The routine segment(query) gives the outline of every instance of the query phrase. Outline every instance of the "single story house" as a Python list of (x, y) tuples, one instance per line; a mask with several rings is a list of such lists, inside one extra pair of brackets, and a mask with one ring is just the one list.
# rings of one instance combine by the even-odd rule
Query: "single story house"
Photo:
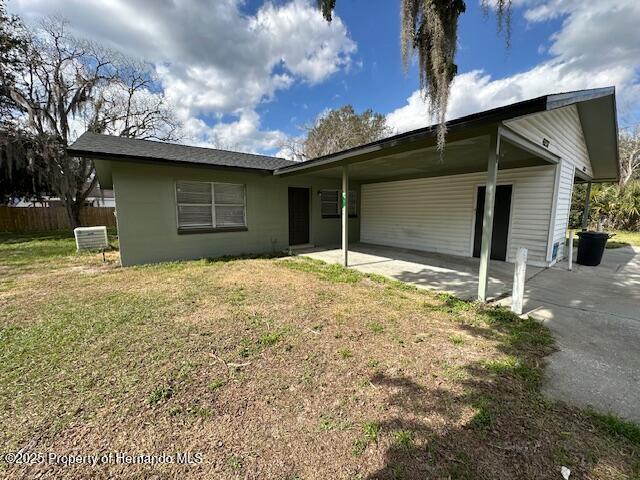
[(435, 147), (437, 126), (419, 129), (301, 163), (266, 156), (85, 133), (68, 149), (71, 154), (94, 159), (100, 186), (115, 190), (121, 260), (123, 266), (172, 260), (279, 251), (298, 245), (330, 246), (342, 243), (346, 265), (349, 242), (359, 242), (454, 255), (480, 257), (479, 299), (485, 300), (489, 259), (511, 262), (520, 246), (528, 249), (528, 263), (548, 267), (563, 257), (573, 186), (579, 182), (616, 181), (619, 175), (615, 91), (613, 87), (548, 95), (448, 121), (447, 142), (443, 158)]

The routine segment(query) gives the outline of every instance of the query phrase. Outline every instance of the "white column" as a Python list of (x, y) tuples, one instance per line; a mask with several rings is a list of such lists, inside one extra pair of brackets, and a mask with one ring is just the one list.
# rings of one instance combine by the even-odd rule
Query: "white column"
[(348, 214), (349, 192), (348, 166), (346, 165), (342, 167), (342, 184), (341, 207), (342, 233), (343, 266), (348, 266), (348, 234), (349, 236), (348, 228), (349, 218)]
[(514, 313), (521, 315), (523, 310), (523, 302), (526, 273), (526, 264), (528, 252), (526, 248), (518, 248), (516, 256), (516, 262), (514, 272), (514, 276), (512, 294), (512, 306), (511, 308)]
[(478, 300), (482, 302), (486, 302), (487, 296), (488, 276), (493, 226), (494, 210), (496, 188), (500, 140), (499, 130), (495, 133), (491, 134), (490, 138), (488, 160), (488, 169), (487, 173), (482, 233), (480, 260), (478, 292)]

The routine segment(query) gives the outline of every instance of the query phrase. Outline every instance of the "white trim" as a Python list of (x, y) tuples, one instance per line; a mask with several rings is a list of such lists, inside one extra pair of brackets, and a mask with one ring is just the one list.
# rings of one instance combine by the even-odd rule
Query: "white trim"
[(565, 218), (562, 239), (561, 245), (563, 246), (562, 255), (562, 259), (566, 258), (566, 254), (565, 250), (567, 234), (569, 227), (568, 228), (571, 212), (571, 208), (573, 200), (573, 195), (575, 187), (575, 174), (577, 170), (574, 165), (574, 169), (572, 179), (571, 187), (569, 193), (569, 204), (567, 210), (567, 214)]
[(556, 263), (557, 259), (552, 259), (555, 229), (557, 210), (560, 182), (562, 174), (562, 168), (565, 161), (561, 158), (555, 167), (554, 189), (553, 192), (548, 233), (546, 259), (550, 266)]
[(593, 181), (593, 177), (583, 172), (577, 168), (575, 168), (574, 177), (576, 176), (581, 180), (584, 182), (591, 182)]
[(500, 137), (509, 143), (516, 146), (521, 149), (552, 164), (557, 164), (560, 159), (558, 155), (548, 150), (548, 148), (533, 142), (531, 140), (516, 132), (502, 123), (502, 127), (500, 131)]
[[(175, 219), (176, 225), (178, 229), (183, 228), (187, 229), (191, 228), (195, 229), (202, 228), (213, 228), (236, 227), (247, 227), (247, 191), (246, 184), (241, 183), (223, 182), (215, 182), (195, 180), (174, 180), (173, 191), (174, 189)], [(180, 182), (201, 183), (210, 185), (211, 193), (211, 204), (202, 203), (198, 204), (188, 203), (179, 203), (177, 197), (177, 184)], [(212, 225), (204, 224), (180, 226), (179, 218), (179, 206), (206, 206), (210, 204), (211, 210)], [(230, 185), (243, 187), (243, 203), (223, 203), (217, 204), (215, 201), (215, 185)], [(242, 207), (243, 211), (243, 224), (231, 225), (217, 225), (216, 214), (216, 207)]]

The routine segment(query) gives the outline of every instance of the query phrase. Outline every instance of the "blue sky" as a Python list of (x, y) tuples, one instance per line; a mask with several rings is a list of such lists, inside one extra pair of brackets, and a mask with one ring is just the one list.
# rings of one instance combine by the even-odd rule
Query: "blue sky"
[[(384, 114), (394, 131), (401, 132), (431, 123), (420, 95), (415, 64), (405, 76), (401, 66), (399, 43), (399, 0), (339, 0), (333, 22), (329, 25), (321, 18), (313, 0), (280, 0), (269, 2), (254, 0), (109, 0), (9, 0), (9, 9), (34, 24), (49, 14), (67, 17), (75, 34), (150, 62), (158, 75), (158, 82), (184, 123), (184, 143), (277, 154), (285, 137), (300, 135), (299, 126), (311, 122), (328, 109), (350, 103), (358, 110), (371, 108)], [(458, 57), (459, 74), (452, 88), (448, 116), (452, 118), (548, 93), (613, 85), (617, 86), (620, 125), (634, 127), (640, 120), (640, 2), (636, 0), (597, 1), (569, 0), (513, 0), (511, 49), (506, 49), (504, 37), (497, 34), (495, 14), (483, 15), (479, 0), (467, 0), (467, 11), (460, 19)]]
[[(322, 84), (313, 86), (302, 83), (280, 93), (275, 101), (266, 103), (259, 108), (265, 124), (293, 134), (299, 133), (296, 126), (313, 120), (317, 114), (327, 108), (337, 108), (349, 102), (358, 110), (370, 108), (383, 113), (388, 113), (404, 104), (407, 98), (415, 91), (418, 84), (418, 76), (415, 64), (406, 75), (401, 66), (399, 31), (399, 8), (397, 0), (384, 0), (372, 2), (365, 0), (338, 0), (337, 13), (347, 27), (351, 38), (357, 43), (358, 49), (351, 68), (332, 77)], [(504, 36), (497, 33), (496, 16), (484, 15), (479, 5), (471, 1), (466, 12), (461, 18), (457, 61), (460, 73), (478, 69), (484, 70), (497, 78), (507, 77), (518, 72), (528, 70), (550, 56), (539, 48), (546, 45), (550, 36), (560, 28), (562, 21), (559, 17), (543, 23), (529, 24), (522, 15), (522, 8), (514, 8), (511, 49), (506, 47)]]

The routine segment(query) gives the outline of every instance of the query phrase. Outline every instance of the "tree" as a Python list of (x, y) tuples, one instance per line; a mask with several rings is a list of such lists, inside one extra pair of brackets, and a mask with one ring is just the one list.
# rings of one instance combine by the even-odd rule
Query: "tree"
[[(454, 62), (457, 48), (458, 17), (466, 11), (465, 0), (401, 0), (401, 50), (404, 68), (408, 68), (409, 61), (415, 53), (418, 57), (420, 87), (424, 98), (428, 99), (431, 116), (439, 121), (438, 136), (438, 149), (442, 152), (445, 142), (446, 130), (445, 119), (451, 83), (457, 73), (457, 66)], [(509, 44), (511, 24), (510, 17), (512, 0), (482, 0), (482, 6), (486, 15), (492, 3), (496, 10), (498, 21), (498, 30), (506, 32), (507, 45)], [(330, 22), (332, 18), (332, 11), (335, 7), (337, 0), (318, 0), (318, 5), (325, 19)]]
[(370, 109), (358, 114), (351, 105), (345, 105), (339, 109), (330, 111), (324, 115), (320, 116), (313, 124), (302, 127), (307, 133), (306, 138), (302, 139), (289, 138), (283, 146), (290, 156), (299, 160), (303, 160), (315, 158), (375, 141), (391, 134), (391, 129), (387, 126), (385, 116)]
[(619, 136), (620, 175), (619, 183), (620, 187), (624, 187), (630, 181), (634, 179), (640, 179), (640, 128), (637, 128), (630, 133), (621, 133)]
[(592, 189), (591, 198), (591, 218), (595, 221), (601, 221), (603, 225), (607, 228), (629, 230), (637, 230), (640, 226), (640, 181), (631, 181), (623, 188), (618, 185), (613, 184), (603, 185), (597, 185)]
[[(591, 225), (601, 222), (605, 228), (636, 231), (640, 229), (640, 180), (631, 180), (623, 186), (616, 184), (594, 184), (591, 189), (589, 223)], [(582, 223), (582, 215), (585, 203), (586, 185), (576, 185), (573, 192), (570, 220), (570, 228), (579, 228)]]
[[(6, 126), (0, 132), (0, 204), (9, 203), (15, 199), (26, 198), (40, 199), (44, 196), (51, 193), (44, 175), (45, 167), (43, 160), (36, 155), (37, 150), (31, 135), (21, 130)], [(22, 159), (16, 163), (14, 159)]]
[(67, 32), (67, 22), (57, 19), (44, 21), (40, 29), (28, 35), (28, 42), (21, 48), (26, 68), (12, 79), (3, 78), (2, 87), (23, 113), (21, 120), (27, 127), (33, 139), (34, 156), (42, 159), (48, 184), (51, 190), (60, 197), (66, 209), (72, 227), (79, 225), (79, 214), (86, 198), (97, 182), (92, 161), (84, 158), (70, 157), (65, 149), (78, 135), (86, 130), (98, 133), (106, 133), (128, 137), (164, 140), (176, 140), (178, 124), (163, 95), (154, 91), (155, 81), (149, 67), (87, 41), (75, 38)]
[(18, 107), (11, 98), (10, 92), (2, 86), (13, 83), (16, 75), (24, 71), (25, 67), (25, 63), (22, 54), (28, 40), (21, 22), (17, 16), (7, 14), (4, 2), (0, 0), (0, 110), (0, 118), (4, 124), (18, 113)]

